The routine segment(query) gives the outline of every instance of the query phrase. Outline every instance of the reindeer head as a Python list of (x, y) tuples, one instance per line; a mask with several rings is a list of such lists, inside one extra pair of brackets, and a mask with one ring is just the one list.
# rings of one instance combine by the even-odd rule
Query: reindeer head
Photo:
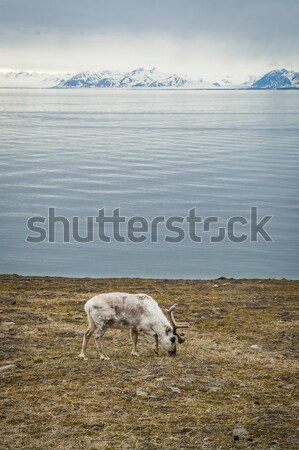
[(165, 349), (167, 349), (170, 356), (175, 356), (176, 354), (176, 336), (179, 344), (182, 344), (185, 340), (184, 334), (179, 334), (177, 330), (180, 328), (188, 328), (189, 324), (185, 322), (179, 323), (176, 322), (174, 318), (173, 312), (177, 305), (173, 304), (167, 311), (170, 323), (171, 323), (171, 327), (166, 327), (166, 335), (168, 339), (168, 348)]

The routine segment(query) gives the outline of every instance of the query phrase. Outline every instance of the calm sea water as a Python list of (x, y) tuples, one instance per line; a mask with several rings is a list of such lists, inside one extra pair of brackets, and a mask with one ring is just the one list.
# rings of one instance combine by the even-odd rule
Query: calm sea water
[[(1, 89), (0, 94), (1, 241), (1, 272), (39, 275), (121, 277), (214, 278), (222, 275), (236, 277), (277, 277), (298, 278), (298, 215), (299, 92), (185, 91), (7, 90)], [(30, 216), (47, 216), (49, 207), (56, 207), (56, 213), (66, 217), (79, 216), (82, 235), (86, 226), (86, 216), (96, 216), (99, 209), (104, 208), (109, 216), (116, 207), (125, 216), (143, 216), (149, 220), (157, 216), (185, 216), (194, 206), (201, 217), (218, 216), (222, 226), (232, 216), (243, 216), (248, 219), (250, 206), (259, 206), (259, 216), (274, 215), (265, 228), (274, 241), (232, 243), (227, 239), (219, 243), (209, 243), (212, 234), (202, 232), (202, 227), (198, 224), (198, 232), (203, 238), (201, 243), (194, 243), (188, 238), (177, 244), (163, 242), (166, 231), (162, 223), (158, 243), (102, 242), (97, 239), (89, 243), (61, 243), (61, 227), (57, 226), (57, 243), (27, 243), (26, 234), (37, 235), (27, 230), (26, 223)], [(239, 224), (235, 231), (241, 233), (250, 229)]]

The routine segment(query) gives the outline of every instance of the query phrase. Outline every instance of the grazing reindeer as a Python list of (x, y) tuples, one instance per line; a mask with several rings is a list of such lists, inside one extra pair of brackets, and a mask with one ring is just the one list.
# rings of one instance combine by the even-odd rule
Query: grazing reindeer
[(86, 359), (86, 352), (87, 344), (91, 335), (95, 332), (95, 340), (102, 360), (109, 360), (109, 357), (104, 353), (101, 342), (101, 339), (107, 329), (112, 328), (127, 328), (131, 330), (132, 350), (131, 355), (139, 356), (136, 349), (139, 332), (143, 332), (155, 338), (154, 352), (158, 355), (158, 344), (167, 351), (170, 356), (176, 356), (176, 337), (181, 345), (185, 340), (184, 336), (179, 334), (177, 330), (180, 328), (185, 328), (189, 327), (189, 323), (177, 323), (172, 315), (176, 305), (171, 306), (167, 311), (168, 312), (169, 320), (165, 316), (156, 301), (148, 295), (142, 294), (110, 293), (96, 296), (87, 301), (85, 305), (85, 311), (87, 315), (89, 326), (84, 334), (82, 348), (79, 358)]

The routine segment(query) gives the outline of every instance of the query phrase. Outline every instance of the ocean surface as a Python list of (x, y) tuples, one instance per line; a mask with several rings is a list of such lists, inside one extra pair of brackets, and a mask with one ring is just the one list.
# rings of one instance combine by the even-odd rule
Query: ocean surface
[[(1, 244), (0, 273), (92, 277), (214, 278), (220, 277), (299, 278), (298, 250), (299, 246), (298, 170), (299, 150), (299, 91), (190, 91), (60, 90), (0, 89)], [(150, 223), (156, 217), (182, 217), (184, 223), (174, 223), (182, 227), (186, 237), (179, 242), (165, 242), (165, 236), (178, 236), (175, 230), (169, 231), (162, 222), (157, 226), (158, 234), (152, 233), (158, 242), (150, 242), (150, 232), (142, 233), (147, 239), (140, 243), (129, 241), (126, 222), (121, 224), (120, 231), (125, 237), (126, 243), (114, 239), (109, 243), (99, 239), (96, 221), (93, 242), (80, 243), (74, 239), (70, 223), (70, 242), (62, 242), (63, 224), (55, 224), (55, 242), (49, 242), (48, 208), (55, 208), (55, 214), (67, 218), (78, 217), (81, 236), (87, 233), (87, 216), (96, 217), (103, 207), (109, 217), (117, 207), (126, 221), (133, 216), (141, 216)], [(227, 235), (227, 222), (235, 215), (250, 222), (250, 207), (258, 207), (258, 220), (267, 215), (273, 216), (264, 227), (272, 241), (265, 241), (261, 235), (254, 243), (250, 237), (250, 224), (237, 223), (234, 228), (236, 236), (249, 236), (242, 242), (232, 242)], [(46, 239), (38, 243), (26, 242), (26, 236), (40, 236), (39, 232), (27, 228), (28, 219), (35, 216), (45, 217), (45, 222), (37, 225), (45, 230)], [(194, 242), (189, 236), (188, 211), (194, 208), (203, 221), (196, 226), (196, 233), (202, 237), (202, 242)], [(220, 242), (209, 242), (218, 232), (217, 223), (211, 223), (209, 230), (203, 231), (203, 222), (209, 216), (218, 217), (219, 224), (225, 231), (225, 238)], [(112, 226), (105, 224), (105, 236), (112, 236)]]

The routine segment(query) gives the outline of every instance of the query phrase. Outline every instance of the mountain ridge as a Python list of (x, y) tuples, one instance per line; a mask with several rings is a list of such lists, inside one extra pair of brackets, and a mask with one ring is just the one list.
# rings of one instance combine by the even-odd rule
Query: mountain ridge
[(53, 74), (38, 72), (12, 71), (0, 72), (0, 87), (7, 87), (24, 88), (28, 87), (37, 88), (70, 89), (90, 88), (95, 89), (209, 89), (229, 89), (258, 90), (299, 89), (299, 72), (292, 71), (285, 69), (276, 69), (266, 73), (259, 77), (249, 77), (248, 80), (238, 84), (232, 82), (231, 77), (226, 77), (214, 82), (204, 80), (201, 76), (196, 79), (185, 76), (178, 75), (174, 73), (167, 74), (159, 71), (154, 67), (150, 69), (140, 67), (128, 72), (105, 70), (95, 72), (89, 71), (84, 71), (77, 73), (59, 73)]

